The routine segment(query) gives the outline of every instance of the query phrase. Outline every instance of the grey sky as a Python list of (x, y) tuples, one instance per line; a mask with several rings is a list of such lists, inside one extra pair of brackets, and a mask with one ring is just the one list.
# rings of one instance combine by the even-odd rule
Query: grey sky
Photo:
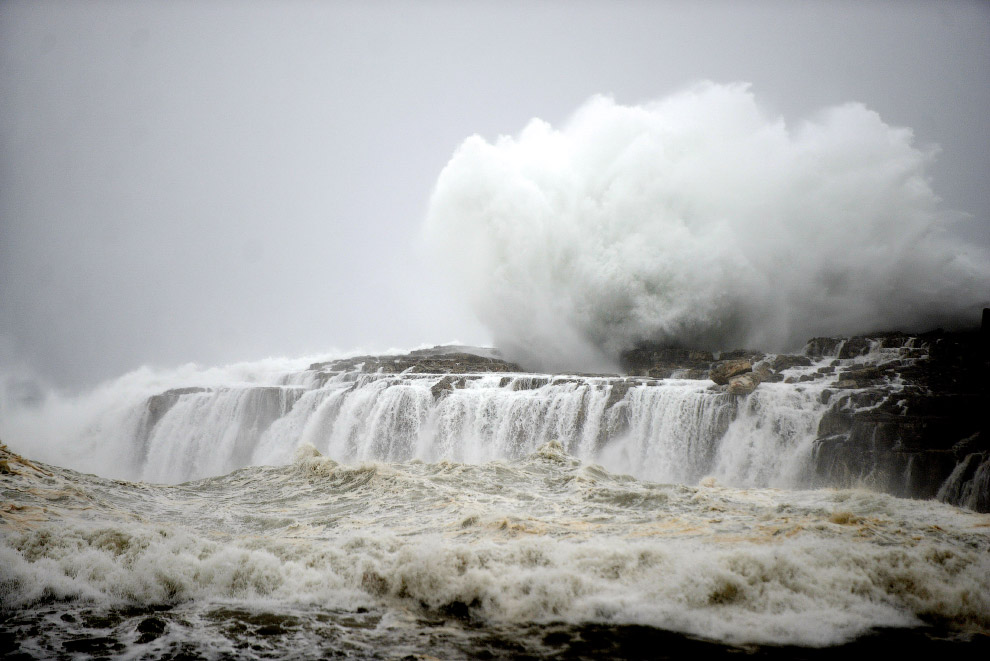
[(222, 3), (5, 3), (0, 8), (0, 363), (25, 363), (57, 383), (79, 386), (145, 364), (214, 363), (360, 347), (377, 349), (447, 341), (488, 342), (488, 333), (453, 295), (416, 246), (431, 187), (459, 142), (475, 132), (489, 138), (518, 132), (532, 116), (558, 124), (594, 93), (608, 93), (624, 104), (657, 98), (700, 78), (750, 81), (758, 98), (791, 121), (827, 105), (860, 100), (890, 123), (914, 128), (918, 145), (941, 145), (932, 181), (947, 206), (973, 215), (956, 230), (972, 241), (990, 246), (990, 4), (977, 2), (863, 2)]

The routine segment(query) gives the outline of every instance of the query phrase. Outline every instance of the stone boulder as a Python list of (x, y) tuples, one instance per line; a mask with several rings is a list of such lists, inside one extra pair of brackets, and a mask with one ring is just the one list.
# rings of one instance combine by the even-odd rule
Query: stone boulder
[(779, 354), (774, 359), (772, 365), (773, 370), (777, 372), (794, 367), (804, 366), (808, 366), (812, 365), (812, 361), (807, 356), (786, 354)]
[(735, 395), (747, 395), (753, 392), (759, 384), (759, 379), (751, 372), (747, 372), (730, 377), (728, 381), (728, 386), (727, 393)]
[(431, 393), (435, 401), (438, 401), (453, 391), (454, 387), (453, 379), (449, 376), (445, 376), (434, 385), (431, 388)]
[(849, 359), (858, 357), (869, 353), (872, 345), (871, 338), (865, 337), (852, 337), (845, 341), (841, 346), (838, 356), (839, 359)]
[(732, 377), (753, 371), (752, 370), (752, 363), (746, 359), (734, 359), (721, 361), (713, 365), (710, 371), (710, 377), (717, 385), (724, 385), (729, 383)]

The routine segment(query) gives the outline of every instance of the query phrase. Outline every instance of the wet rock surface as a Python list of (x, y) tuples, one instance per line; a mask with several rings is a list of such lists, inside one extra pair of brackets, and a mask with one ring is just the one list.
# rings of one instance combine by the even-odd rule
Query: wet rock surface
[(367, 373), (377, 372), (386, 374), (415, 373), (465, 374), (472, 373), (503, 372), (507, 373), (524, 371), (520, 366), (504, 360), (489, 349), (473, 349), (476, 353), (471, 353), (468, 347), (458, 347), (459, 351), (448, 351), (446, 347), (436, 347), (432, 349), (420, 350), (401, 355), (373, 356), (369, 355), (312, 364), (310, 370), (330, 373), (357, 370)]
[(639, 348), (623, 353), (620, 359), (621, 365), (627, 374), (635, 376), (649, 376), (655, 378), (670, 378), (675, 371), (692, 371), (699, 375), (686, 378), (706, 378), (714, 358), (712, 352), (660, 346), (656, 345), (645, 345)]
[(750, 360), (746, 359), (734, 359), (732, 360), (725, 360), (715, 363), (710, 370), (710, 377), (716, 384), (721, 385), (728, 384), (733, 377), (752, 371), (752, 364)]
[(758, 378), (750, 372), (733, 376), (729, 379), (727, 393), (735, 395), (747, 395), (753, 392), (759, 384)]
[(719, 361), (703, 352), (647, 346), (624, 354), (621, 360), (629, 373), (667, 378), (692, 371), (715, 382), (712, 390), (746, 397), (762, 383), (783, 382), (799, 388), (806, 384), (827, 384), (820, 397), (829, 407), (821, 419), (814, 455), (814, 483), (819, 486), (863, 486), (906, 497), (935, 498), (981, 511), (990, 511), (990, 390), (990, 350), (986, 332), (946, 332), (938, 330), (917, 335), (893, 332), (846, 338), (820, 337), (810, 339), (802, 354), (766, 355), (756, 351), (721, 352)]
[[(946, 333), (937, 331), (912, 338), (899, 333), (867, 338), (851, 338), (836, 352), (853, 363), (838, 367), (833, 391), (827, 389), (829, 408), (821, 419), (813, 462), (819, 486), (867, 486), (900, 496), (939, 499), (984, 511), (990, 509), (986, 484), (980, 486), (990, 452), (988, 378), (987, 354), (978, 333)], [(859, 357), (879, 352), (889, 354), (891, 359), (859, 363)]]

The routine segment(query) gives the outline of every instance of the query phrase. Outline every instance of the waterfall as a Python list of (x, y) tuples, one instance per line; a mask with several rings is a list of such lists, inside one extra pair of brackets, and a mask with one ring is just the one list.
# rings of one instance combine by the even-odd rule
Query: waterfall
[(940, 489), (936, 497), (939, 501), (960, 505), (978, 511), (990, 511), (990, 453), (970, 453), (957, 465)]
[[(302, 393), (298, 387), (268, 387), (224, 388), (213, 390), (194, 389), (190, 392), (170, 392), (164, 394), (170, 401), (151, 398), (146, 405), (148, 409), (140, 439), (142, 460), (139, 469), (140, 480), (152, 482), (175, 482), (212, 475), (218, 475), (248, 465), (259, 441), (272, 424), (290, 412)], [(167, 410), (159, 414), (155, 407), (167, 406)]]
[(39, 396), (24, 402), (0, 394), (5, 413), (0, 422), (3, 439), (36, 459), (112, 477), (172, 483), (223, 474), (246, 466), (288, 464), (303, 446), (345, 463), (409, 461), (475, 463), (518, 460), (553, 440), (571, 455), (617, 472), (656, 482), (695, 484), (708, 476), (730, 487), (866, 487), (905, 497), (932, 498), (985, 510), (990, 481), (977, 371), (977, 347), (967, 335), (889, 336), (811, 339), (802, 355), (746, 354), (761, 385), (746, 396), (710, 382), (708, 369), (676, 367), (699, 358), (655, 351), (630, 368), (630, 376), (533, 374), (492, 356), (462, 351), (465, 347), (436, 348), (403, 355), (359, 356), (309, 364), (284, 361), (159, 373), (147, 370), (130, 374), (79, 397)]
[(505, 374), (369, 374), (354, 369), (330, 375), (311, 370), (280, 376), (277, 385), (176, 389), (143, 400), (129, 416), (141, 422), (128, 428), (133, 476), (147, 481), (174, 482), (221, 474), (244, 466), (289, 462), (299, 446), (309, 444), (333, 459), (346, 462), (406, 460), (476, 462), (519, 459), (554, 439), (573, 455), (637, 477), (658, 481), (692, 483), (710, 474), (728, 484), (747, 486), (800, 486), (803, 482), (822, 409), (816, 389), (767, 384), (745, 399), (710, 389), (708, 381), (693, 380)]

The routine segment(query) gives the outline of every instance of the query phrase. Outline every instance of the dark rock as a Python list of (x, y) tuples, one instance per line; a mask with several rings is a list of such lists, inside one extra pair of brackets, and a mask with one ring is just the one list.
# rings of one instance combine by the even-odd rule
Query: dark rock
[[(981, 457), (990, 456), (988, 375), (990, 366), (981, 354), (975, 333), (949, 333), (937, 331), (914, 338), (895, 333), (872, 338), (851, 338), (842, 352), (852, 358), (867, 350), (872, 342), (879, 342), (883, 348), (897, 350), (898, 358), (876, 365), (855, 364), (843, 369), (826, 402), (831, 405), (820, 421), (814, 452), (815, 471), (820, 485), (839, 486), (865, 485), (900, 496), (939, 499), (984, 511), (990, 508), (990, 468)], [(887, 382), (900, 384), (892, 389)]]
[(434, 385), (431, 388), (431, 393), (435, 401), (438, 401), (453, 391), (454, 387), (452, 382), (453, 380), (449, 375), (440, 380)]
[(820, 359), (824, 357), (837, 356), (839, 348), (843, 341), (843, 338), (820, 337), (810, 339), (804, 350), (805, 355), (814, 360)]
[(639, 348), (624, 352), (620, 357), (620, 363), (627, 374), (635, 376), (643, 376), (648, 375), (654, 378), (668, 378), (660, 373), (650, 373), (655, 370), (667, 369), (671, 370), (684, 369), (692, 369), (707, 370), (713, 359), (711, 352), (653, 345), (647, 345)]
[(100, 655), (105, 655), (111, 652), (118, 652), (124, 649), (124, 645), (113, 637), (101, 636), (99, 637), (91, 637), (72, 639), (64, 641), (63, 646), (66, 651), (71, 652), (95, 656)]
[(475, 599), (470, 604), (457, 600), (451, 602), (443, 605), (438, 609), (439, 613), (447, 617), (462, 620), (470, 619), (472, 608), (476, 608), (481, 605), (479, 600)]
[(165, 621), (157, 617), (147, 617), (139, 623), (136, 629), (140, 635), (137, 642), (140, 644), (145, 644), (158, 638), (164, 633), (166, 626)]
[(138, 624), (137, 631), (141, 633), (147, 633), (160, 634), (164, 632), (166, 624), (162, 619), (155, 617), (147, 617)]
[(719, 361), (743, 359), (749, 360), (751, 363), (755, 363), (761, 360), (767, 355), (762, 352), (747, 350), (733, 350), (733, 351), (720, 352)]
[(457, 374), (503, 372), (519, 372), (523, 371), (519, 366), (492, 355), (481, 355), (455, 350), (445, 351), (443, 346), (425, 350), (419, 350), (403, 355), (371, 356), (361, 356), (320, 363), (315, 363), (309, 366), (310, 371), (360, 371), (367, 373), (399, 374), (405, 372), (421, 374)]
[(840, 381), (852, 381), (856, 384), (855, 387), (864, 387), (872, 385), (877, 385), (883, 382), (889, 373), (885, 370), (879, 367), (868, 367), (864, 368), (843, 370), (840, 374)]
[(838, 355), (838, 359), (848, 359), (867, 354), (870, 350), (872, 344), (870, 339), (865, 337), (853, 337), (845, 341), (842, 345)]
[(550, 378), (539, 376), (522, 376), (515, 379), (512, 383), (512, 391), (535, 390), (544, 387), (550, 383)]
[(844, 408), (840, 405), (831, 407), (822, 417), (819, 423), (818, 435), (820, 438), (831, 437), (838, 435), (847, 434), (851, 431), (853, 422), (853, 412)]
[(880, 338), (880, 346), (883, 348), (904, 348), (915, 338), (913, 337), (901, 332), (893, 332), (891, 333), (883, 334)]
[(710, 377), (717, 385), (724, 385), (730, 383), (730, 378), (752, 371), (752, 363), (746, 359), (736, 359), (721, 361), (712, 366), (710, 372)]
[(775, 357), (772, 363), (773, 370), (779, 372), (783, 370), (798, 366), (808, 366), (812, 365), (812, 360), (806, 356), (798, 355), (782, 354)]
[(610, 409), (616, 404), (624, 399), (632, 384), (626, 381), (620, 381), (612, 384), (608, 399), (605, 406), (606, 410)]

